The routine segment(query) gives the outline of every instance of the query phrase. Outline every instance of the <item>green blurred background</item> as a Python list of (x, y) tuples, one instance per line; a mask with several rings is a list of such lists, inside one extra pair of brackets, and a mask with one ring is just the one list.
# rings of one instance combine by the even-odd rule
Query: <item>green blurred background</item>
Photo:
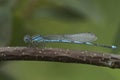
[[(23, 39), (24, 35), (28, 34), (33, 35), (40, 34), (44, 35), (55, 34), (72, 34), (84, 32), (91, 32), (97, 35), (99, 39), (95, 42), (110, 45), (116, 45), (119, 47), (120, 41), (120, 35), (119, 37), (120, 31), (120, 1), (118, 0), (0, 0), (0, 45), (3, 46), (28, 46), (24, 43)], [(118, 69), (113, 69), (102, 67), (93, 66), (84, 64), (72, 64), (52, 62), (32, 61), (10, 61), (8, 62), (1, 62), (0, 67), (0, 80), (119, 80), (120, 78), (119, 73), (120, 75), (120, 70)], [(67, 49), (82, 50), (87, 50), (99, 52), (102, 52), (118, 54), (120, 53), (119, 48), (118, 49), (115, 50), (98, 47), (93, 46), (81, 45), (74, 44), (56, 43), (49, 43), (45, 45), (47, 46), (45, 47), (61, 48)]]

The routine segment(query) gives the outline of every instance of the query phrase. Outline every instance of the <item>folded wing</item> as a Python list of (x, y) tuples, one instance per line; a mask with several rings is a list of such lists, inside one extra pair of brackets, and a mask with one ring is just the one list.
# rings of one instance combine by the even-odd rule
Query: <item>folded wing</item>
[(86, 42), (92, 42), (96, 40), (97, 38), (94, 34), (90, 33), (79, 33), (77, 34), (73, 34), (59, 35), (49, 35), (44, 37), (44, 39), (51, 40), (66, 40), (73, 41)]

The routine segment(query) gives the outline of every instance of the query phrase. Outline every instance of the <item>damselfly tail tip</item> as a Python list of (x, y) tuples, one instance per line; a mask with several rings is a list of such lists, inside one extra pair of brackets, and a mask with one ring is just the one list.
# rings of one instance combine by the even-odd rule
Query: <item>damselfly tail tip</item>
[(113, 46), (115, 45), (111, 46), (112, 49), (116, 49), (117, 47), (118, 46)]

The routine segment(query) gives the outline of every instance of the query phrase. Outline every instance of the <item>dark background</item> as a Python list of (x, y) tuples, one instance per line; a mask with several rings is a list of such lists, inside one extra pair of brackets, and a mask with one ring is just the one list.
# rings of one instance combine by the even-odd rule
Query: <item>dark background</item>
[[(3, 46), (28, 46), (24, 43), (23, 39), (24, 35), (28, 34), (31, 35), (35, 35), (39, 34), (43, 35), (56, 34), (72, 34), (84, 32), (90, 32), (95, 34), (98, 38), (98, 40), (94, 42), (109, 45), (117, 45), (118, 49), (112, 50), (114, 49), (110, 49), (92, 46), (84, 45), (71, 44), (59, 43), (47, 43), (45, 47), (61, 48), (79, 50), (87, 50), (99, 52), (102, 52), (118, 54), (120, 53), (119, 48), (120, 40), (120, 1), (118, 0), (0, 0), (0, 45)], [(0, 75), (0, 79), (3, 80), (119, 80), (120, 78), (120, 70), (116, 69), (112, 69), (101, 67), (92, 66), (83, 64), (72, 64), (52, 62), (30, 61), (11, 61), (7, 62), (1, 62)]]

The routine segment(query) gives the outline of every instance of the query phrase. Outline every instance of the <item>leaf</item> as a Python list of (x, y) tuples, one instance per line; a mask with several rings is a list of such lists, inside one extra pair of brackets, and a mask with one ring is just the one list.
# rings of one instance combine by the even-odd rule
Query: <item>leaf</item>
[(65, 21), (68, 20), (66, 21), (71, 21), (82, 20), (80, 21), (84, 20), (82, 21), (86, 20), (86, 16), (83, 14), (81, 13), (83, 12), (79, 13), (77, 12), (79, 11), (74, 10), (69, 7), (64, 7), (66, 6), (61, 7), (55, 6), (57, 7), (53, 6), (55, 7), (45, 7), (39, 8), (39, 9), (35, 11), (35, 13), (33, 17), (36, 18), (36, 17), (39, 18), (43, 17), (41, 18), (50, 17)]

